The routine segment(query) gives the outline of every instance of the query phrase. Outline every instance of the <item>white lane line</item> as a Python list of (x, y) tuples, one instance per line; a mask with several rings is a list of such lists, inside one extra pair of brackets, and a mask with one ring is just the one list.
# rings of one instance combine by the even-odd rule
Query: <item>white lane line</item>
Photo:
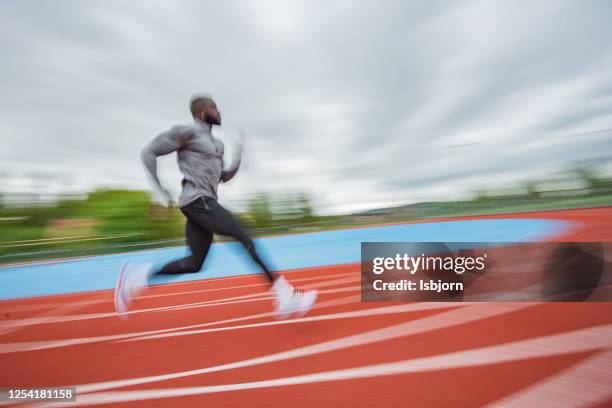
[(559, 407), (572, 408), (590, 407), (608, 401), (612, 396), (612, 377), (610, 373), (612, 365), (612, 351), (603, 351), (560, 372), (486, 406), (490, 408), (555, 408)]
[[(319, 268), (327, 268), (336, 269), (339, 267), (347, 268), (349, 267), (354, 268), (354, 272), (350, 272), (359, 274), (360, 268), (359, 262), (354, 264), (347, 264), (327, 266), (299, 269), (279, 271), (273, 271), (276, 273), (281, 273), (288, 278), (293, 274), (306, 273), (311, 274), (314, 272), (318, 274), (317, 277), (325, 278), (327, 272), (321, 272)], [(170, 286), (177, 286), (193, 285), (205, 281), (209, 282), (242, 279), (260, 275), (259, 273), (250, 274), (213, 278), (198, 279), (182, 282), (172, 282), (165, 285)]]
[(316, 289), (333, 286), (343, 285), (349, 283), (357, 282), (361, 280), (361, 276), (358, 274), (353, 274), (347, 277), (334, 279), (327, 281), (317, 283), (313, 283), (306, 285), (300, 285), (298, 288), (303, 290)]
[[(125, 333), (112, 335), (106, 335), (83, 338), (37, 341), (29, 342), (0, 343), (0, 354), (48, 349), (101, 342), (126, 339), (132, 337), (164, 333), (201, 327), (205, 327), (218, 325), (273, 316), (274, 312), (266, 312), (251, 315), (199, 324), (140, 332)], [(347, 304), (356, 303), (360, 301), (360, 296), (351, 296), (317, 303), (313, 309), (318, 309)], [(340, 289), (332, 289), (325, 292), (338, 292)]]
[[(271, 297), (258, 292), (254, 294), (227, 298), (227, 301), (219, 300), (214, 300), (198, 302), (169, 306), (132, 310), (125, 313), (127, 315), (131, 315), (154, 312), (173, 311), (173, 310), (222, 305), (241, 302), (233, 299), (242, 299), (242, 301), (248, 301), (244, 298), (250, 298), (255, 301), (270, 299)], [(116, 319), (117, 315), (115, 312), (101, 312), (99, 313), (93, 313), (76, 315), (58, 316), (51, 320), (47, 318), (41, 318), (37, 317), (22, 319), (8, 322), (2, 326), (7, 328), (14, 327), (19, 327), (32, 326), (36, 325), (58, 323), (111, 317)]]
[[(112, 298), (110, 296), (106, 299), (73, 301), (49, 303), (41, 303), (25, 305), (4, 305), (0, 303), (0, 315), (8, 313), (15, 313), (19, 312), (46, 309), (44, 310), (67, 306), (68, 304), (79, 305), (90, 305), (111, 302)], [(206, 289), (146, 295), (136, 297), (136, 300), (171, 296), (198, 293), (202, 293), (229, 290), (250, 287), (269, 287), (269, 282), (258, 283), (245, 285), (231, 286), (227, 286), (219, 288)], [(355, 272), (346, 272), (342, 273), (319, 276), (298, 278), (291, 278), (290, 283), (304, 282), (316, 280), (320, 280), (324, 282), (329, 279), (344, 277), (357, 274)], [(154, 286), (154, 290), (158, 288), (166, 288), (174, 286), (176, 283), (167, 283)], [(216, 279), (199, 280), (198, 282), (218, 280)], [(11, 320), (0, 321), (0, 327), (5, 323)], [(110, 294), (110, 289), (105, 292)]]
[[(265, 301), (270, 301), (274, 299), (272, 296), (261, 297), (255, 298), (213, 303), (200, 306), (177, 306), (172, 308), (171, 311), (186, 309), (190, 309), (196, 307), (211, 307), (230, 304), (250, 302)], [(358, 291), (360, 290), (360, 286), (350, 286), (346, 287), (342, 287), (336, 288), (331, 289), (319, 290), (319, 295), (340, 293)], [(273, 312), (268, 315), (272, 316)], [(360, 295), (359, 298), (360, 301)]]
[[(203, 304), (213, 306), (229, 304), (273, 299), (269, 292), (262, 293), (256, 293), (215, 300), (204, 302), (200, 302), (192, 304), (179, 305), (171, 306), (167, 308), (162, 308), (162, 310), (178, 310), (196, 307), (201, 307), (198, 305)], [(300, 286), (303, 290), (310, 289), (319, 289), (319, 293), (322, 294), (336, 293), (354, 290), (359, 290), (361, 286), (342, 287), (334, 289), (320, 290), (321, 288), (359, 281), (360, 277), (348, 277), (307, 285)], [(134, 310), (133, 313), (138, 313), (140, 310)], [(141, 309), (141, 310), (152, 311), (151, 309)]]
[[(226, 287), (218, 288), (196, 290), (188, 291), (146, 295), (136, 297), (136, 299), (143, 299), (163, 297), (188, 294), (211, 292), (230, 290), (249, 287), (269, 287), (270, 283), (264, 282), (266, 283), (259, 283)], [(325, 281), (322, 277), (318, 276), (316, 277), (308, 277), (291, 279), (290, 283), (311, 281), (314, 280), (320, 280)], [(334, 278), (345, 277), (349, 275), (355, 275), (355, 272), (349, 272), (345, 273), (324, 276), (324, 278), (330, 279)]]
[(423, 333), (476, 321), (530, 307), (532, 305), (512, 303), (514, 304), (481, 304), (464, 306), (457, 304), (457, 308), (434, 315), (409, 321), (403, 323), (318, 343), (277, 353), (221, 365), (199, 369), (160, 375), (123, 380), (118, 380), (77, 386), (77, 393), (80, 394), (89, 392), (173, 379), (264, 364), (329, 352), (342, 349)]
[[(131, 311), (125, 314), (135, 314), (145, 312), (170, 311), (186, 309), (203, 306), (213, 306), (229, 304), (272, 299), (272, 296), (266, 291), (237, 296), (187, 304), (182, 304), (165, 307), (136, 310)], [(360, 280), (360, 275), (328, 280), (307, 285), (299, 286), (303, 289), (318, 289), (333, 286), (343, 285), (342, 284), (355, 282)], [(320, 291), (320, 293), (334, 293), (333, 289), (325, 291)], [(340, 291), (344, 291), (345, 288), (340, 288)]]
[[(37, 316), (30, 318), (39, 322), (39, 324), (52, 322), (56, 319), (61, 316), (83, 308), (88, 306), (93, 302), (101, 301), (104, 296), (106, 295), (99, 294), (92, 296), (89, 302), (78, 302), (68, 303), (61, 306), (39, 314)], [(12, 333), (21, 329), (25, 326), (19, 324), (15, 325), (7, 324), (0, 326), (0, 336), (3, 336), (7, 334)]]
[(0, 314), (13, 313), (45, 309), (51, 309), (65, 306), (69, 304), (76, 305), (90, 305), (107, 302), (110, 300), (108, 299), (100, 299), (96, 300), (89, 300), (73, 301), (50, 303), (42, 303), (26, 305), (15, 305), (11, 308), (4, 306), (8, 308), (0, 310)]
[[(125, 315), (128, 316), (145, 313), (170, 311), (202, 307), (221, 305), (236, 303), (242, 303), (238, 300), (249, 299), (256, 301), (272, 299), (268, 292), (256, 292), (256, 293), (198, 302), (168, 306), (143, 309), (136, 309), (126, 312)], [(117, 318), (116, 312), (104, 312), (102, 313), (93, 313), (77, 315), (59, 316), (52, 318), (45, 318), (35, 317), (8, 321), (0, 323), (0, 328), (9, 328), (38, 325), (41, 324), (49, 324), (101, 318)], [(301, 286), (304, 289), (320, 288), (339, 285), (360, 280), (360, 276), (350, 276), (352, 277), (342, 278)]]
[[(251, 382), (205, 386), (92, 393), (79, 396), (78, 404), (83, 405), (120, 403), (161, 398), (179, 397), (244, 390), (357, 379), (453, 369), (502, 363), (602, 349), (610, 349), (612, 334), (612, 323), (578, 330), (497, 345), (421, 358), (401, 360), (396, 362), (370, 365), (346, 369), (319, 372), (304, 375)], [(51, 406), (71, 406), (70, 403), (60, 403)]]
[[(47, 319), (40, 319), (36, 317), (15, 320), (3, 322), (0, 327), (11, 327), (30, 326), (40, 324), (57, 323), (80, 320), (113, 317), (118, 315), (114, 312), (102, 312), (98, 313), (91, 313), (78, 315), (60, 316), (54, 321), (50, 321)], [(258, 292), (245, 295), (217, 299), (190, 303), (143, 309), (138, 309), (129, 311), (124, 314), (128, 315), (169, 310), (184, 308), (197, 307), (202, 305), (217, 304), (225, 304), (232, 303), (233, 300), (261, 297), (261, 300), (269, 298), (269, 295), (264, 292)], [(110, 298), (106, 301), (110, 302)]]
[(426, 302), (415, 304), (406, 304), (361, 310), (312, 316), (287, 320), (262, 322), (258, 323), (229, 326), (205, 329), (189, 330), (184, 330), (168, 333), (149, 335), (138, 337), (132, 337), (119, 342), (133, 341), (137, 341), (182, 336), (217, 332), (246, 329), (282, 325), (321, 321), (359, 317), (364, 317), (398, 313), (403, 313), (411, 311), (426, 310), (461, 306), (461, 303), (427, 303)]
[[(84, 338), (57, 340), (51, 340), (31, 342), (21, 342), (0, 344), (0, 354), (6, 353), (23, 352), (78, 345), (108, 341), (122, 340), (136, 337), (159, 334), (160, 333), (169, 333), (182, 330), (221, 324), (243, 320), (265, 317), (273, 314), (269, 312), (264, 314), (259, 314), (212, 322), (186, 326), (135, 333), (99, 336)], [(457, 307), (457, 304), (447, 303), (420, 303), (416, 304), (411, 304), (381, 308), (378, 308), (374, 315), (378, 315), (444, 308)], [(353, 303), (358, 302), (361, 298), (358, 296), (350, 296), (346, 298), (338, 299), (318, 303), (314, 308), (321, 308)], [(372, 315), (371, 309), (364, 310), (350, 313), (334, 314), (332, 318), (346, 318), (363, 317)], [(293, 324), (297, 319), (272, 322), (278, 324)], [(307, 321), (316, 317), (301, 318), (301, 321)], [(238, 327), (232, 326), (234, 330)]]
[[(143, 313), (173, 311), (197, 308), (221, 306), (232, 304), (240, 303), (264, 301), (272, 300), (274, 298), (267, 294), (256, 293), (251, 294), (216, 300), (153, 308), (132, 310), (125, 313), (125, 315), (135, 315)], [(59, 316), (52, 320), (37, 318), (30, 318), (30, 322), (16, 321), (14, 327), (20, 327), (31, 326), (39, 324), (46, 324), (67, 322), (111, 317), (116, 319), (117, 315), (115, 312), (100, 313), (77, 315)], [(321, 294), (334, 293), (348, 291), (359, 290), (360, 286), (353, 286), (344, 288), (332, 289), (318, 292)]]

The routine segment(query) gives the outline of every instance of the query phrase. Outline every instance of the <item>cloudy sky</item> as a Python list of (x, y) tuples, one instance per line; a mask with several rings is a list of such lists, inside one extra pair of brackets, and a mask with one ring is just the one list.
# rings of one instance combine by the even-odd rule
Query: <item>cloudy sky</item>
[[(224, 116), (224, 127), (216, 132), (230, 147), (237, 128), (246, 130), (248, 137), (245, 163), (235, 180), (220, 189), (221, 201), (232, 207), (259, 191), (310, 193), (322, 213), (342, 212), (415, 201), (461, 197), (478, 189), (505, 186), (533, 177), (558, 173), (577, 160), (610, 155), (612, 146), (612, 112), (612, 3), (608, 1), (392, 1), (243, 0), (227, 1), (64, 1), (3, 0), (0, 4), (0, 90), (0, 188), (5, 191), (78, 191), (98, 187), (149, 188), (138, 157), (144, 143), (173, 124), (190, 122), (187, 101), (192, 92), (211, 92)], [(178, 195), (180, 178), (173, 156), (160, 160), (162, 179)]]

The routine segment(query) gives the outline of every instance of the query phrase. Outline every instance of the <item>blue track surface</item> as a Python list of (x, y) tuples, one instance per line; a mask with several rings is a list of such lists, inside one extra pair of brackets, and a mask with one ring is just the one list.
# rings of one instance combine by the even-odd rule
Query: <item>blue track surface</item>
[[(360, 262), (360, 243), (365, 241), (376, 242), (524, 242), (537, 241), (566, 232), (573, 227), (569, 222), (539, 219), (487, 219), (409, 224), (352, 229), (256, 239), (257, 247), (275, 270), (283, 270)], [(178, 247), (85, 258), (65, 262), (4, 268), (0, 268), (0, 299), (20, 298), (106, 289), (114, 287), (120, 265), (127, 260), (144, 260), (162, 263), (185, 255), (187, 250), (183, 247)], [(246, 256), (239, 244), (235, 243), (213, 244), (201, 273), (180, 275), (165, 281), (182, 281), (250, 274), (258, 271)]]

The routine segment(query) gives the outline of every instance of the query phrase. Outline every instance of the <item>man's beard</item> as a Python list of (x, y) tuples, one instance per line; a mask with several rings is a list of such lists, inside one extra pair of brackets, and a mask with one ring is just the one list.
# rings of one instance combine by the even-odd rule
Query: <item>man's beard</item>
[(221, 125), (221, 122), (219, 118), (216, 118), (211, 116), (205, 113), (204, 120), (207, 124), (214, 125)]

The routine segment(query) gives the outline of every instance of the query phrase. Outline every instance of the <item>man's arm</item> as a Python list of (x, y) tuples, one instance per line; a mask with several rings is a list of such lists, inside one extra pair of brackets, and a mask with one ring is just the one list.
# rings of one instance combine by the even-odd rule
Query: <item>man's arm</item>
[(237, 172), (240, 166), (241, 161), (241, 157), (239, 155), (236, 161), (226, 170), (222, 170), (220, 181), (225, 183), (232, 179)]
[(244, 140), (244, 135), (241, 133), (239, 142), (236, 147), (236, 151), (233, 155), (235, 158), (230, 166), (227, 170), (222, 171), (220, 181), (225, 183), (233, 178), (237, 172), (240, 166), (241, 162), (242, 151)]
[(185, 144), (189, 136), (188, 128), (181, 126), (175, 126), (170, 129), (160, 134), (145, 146), (141, 153), (141, 159), (146, 171), (150, 178), (155, 188), (163, 194), (170, 202), (172, 198), (168, 190), (162, 186), (157, 173), (157, 162), (156, 160), (158, 156), (166, 155), (178, 150)]

